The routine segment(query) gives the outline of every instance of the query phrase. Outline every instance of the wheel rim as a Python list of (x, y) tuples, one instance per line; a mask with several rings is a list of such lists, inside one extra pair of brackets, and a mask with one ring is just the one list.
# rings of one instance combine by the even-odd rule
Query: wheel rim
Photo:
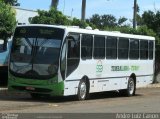
[(83, 82), (80, 87), (80, 95), (81, 99), (84, 99), (86, 95), (86, 86), (85, 82)]
[(134, 81), (132, 79), (129, 83), (129, 93), (132, 94), (133, 94), (134, 90)]

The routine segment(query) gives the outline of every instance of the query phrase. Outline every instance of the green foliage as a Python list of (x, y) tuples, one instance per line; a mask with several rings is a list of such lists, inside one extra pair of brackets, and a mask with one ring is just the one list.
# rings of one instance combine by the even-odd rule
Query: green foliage
[[(157, 31), (158, 28), (157, 25), (153, 25), (156, 23), (154, 23), (155, 21), (159, 21), (159, 23), (155, 22), (157, 23), (155, 24), (160, 24), (160, 16), (160, 12), (157, 12), (155, 15), (152, 11), (144, 12), (143, 16), (137, 15), (137, 17), (139, 25), (136, 30), (130, 27), (130, 26), (125, 24), (125, 23), (127, 20), (127, 18), (123, 17), (119, 17), (121, 18), (117, 19), (112, 15), (104, 15), (94, 14), (91, 18), (86, 20), (86, 22), (84, 21), (82, 21), (76, 18), (70, 19), (64, 15), (63, 16), (62, 12), (58, 11), (54, 8), (52, 8), (48, 11), (40, 10), (38, 10), (38, 16), (29, 19), (30, 23), (35, 24), (43, 24), (62, 25), (67, 25), (78, 26), (81, 28), (87, 28), (85, 27), (90, 26), (94, 29), (97, 29), (111, 31), (119, 31), (123, 33), (135, 34), (140, 35), (144, 35), (156, 37), (157, 41), (158, 41), (159, 38), (156, 31)], [(156, 17), (156, 20), (155, 19)]]
[(13, 8), (9, 5), (5, 4), (5, 3), (0, 1), (0, 38), (4, 39), (8, 39), (6, 38), (10, 37), (14, 30), (16, 26), (16, 21), (15, 12)]
[(7, 4), (8, 4), (12, 6), (20, 6), (20, 3), (18, 3), (18, 0), (0, 0)]
[(137, 33), (141, 35), (146, 35), (156, 37), (156, 33), (151, 29), (150, 29), (145, 25), (143, 26), (141, 26), (137, 28)]
[(123, 17), (120, 17), (118, 21), (118, 25), (120, 26), (127, 21), (127, 18)]
[(136, 18), (137, 22), (137, 25), (140, 26), (144, 25), (144, 22), (141, 15), (137, 14)]
[(16, 21), (15, 12), (13, 8), (9, 5), (4, 3), (5, 2), (0, 1), (0, 39), (3, 39), (4, 41), (3, 49), (5, 50), (7, 47), (7, 40), (10, 36), (11, 37), (12, 34), (16, 26)]
[(97, 29), (102, 29), (103, 30), (107, 28), (111, 28), (112, 29), (114, 27), (120, 26), (127, 21), (127, 18), (123, 17), (119, 17), (121, 18), (117, 20), (114, 16), (109, 14), (110, 15), (101, 15), (101, 16), (97, 14), (95, 14), (88, 20), (89, 22), (90, 23), (94, 25), (95, 25), (95, 27), (99, 28)]
[(139, 35), (143, 35), (157, 37), (157, 34), (151, 29), (149, 29), (145, 24), (144, 26), (140, 26), (136, 29), (132, 28), (128, 26), (118, 27), (113, 27), (112, 29), (107, 27), (106, 28), (105, 30), (110, 31), (120, 31), (122, 33), (132, 34)]
[(39, 15), (29, 19), (30, 23), (33, 24), (47, 24), (56, 25), (54, 24), (59, 25), (69, 25), (71, 21), (64, 15), (63, 16), (62, 12), (58, 11), (54, 8), (52, 8), (48, 11), (40, 10), (38, 10), (38, 13)]
[(59, 11), (54, 8), (50, 9), (49, 11), (39, 10), (38, 11), (38, 16), (32, 17), (34, 18), (29, 18), (29, 22), (32, 24), (43, 24), (58, 25), (66, 25), (79, 26), (81, 28), (86, 28), (87, 26), (91, 26), (92, 28), (96, 28), (95, 25), (89, 22), (82, 21), (76, 18), (71, 19), (66, 16), (62, 14), (63, 13)]
[(142, 15), (142, 20), (143, 24), (147, 26), (148, 28), (153, 30), (156, 34), (155, 36), (158, 44), (160, 44), (160, 11), (155, 12), (148, 10), (150, 11), (145, 11)]
[(94, 14), (91, 18), (87, 20), (89, 22), (87, 23), (92, 23), (93, 24), (98, 28), (100, 29), (101, 27), (101, 16), (97, 14)]
[(142, 17), (144, 24), (148, 25), (147, 26), (155, 31), (156, 31), (156, 25), (157, 27), (156, 20), (157, 22), (156, 18), (156, 14), (154, 12), (150, 11), (145, 11), (142, 15)]
[(116, 18), (112, 15), (102, 15), (101, 20), (101, 24), (103, 29), (105, 26), (111, 27), (115, 27), (117, 25), (116, 20)]
[(160, 37), (160, 11), (158, 11), (155, 13), (151, 11), (146, 11), (142, 14), (143, 24), (147, 25), (147, 27), (154, 30), (154, 32), (156, 32)]
[(76, 18), (73, 18), (71, 25), (75, 26), (79, 26), (81, 28), (85, 28), (89, 25), (84, 21), (82, 21)]

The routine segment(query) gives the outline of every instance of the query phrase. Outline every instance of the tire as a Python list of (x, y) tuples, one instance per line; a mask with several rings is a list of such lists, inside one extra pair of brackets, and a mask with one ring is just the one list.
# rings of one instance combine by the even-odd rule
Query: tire
[(89, 88), (85, 80), (81, 80), (78, 87), (78, 95), (77, 93), (78, 100), (81, 100), (79, 101), (84, 100), (88, 99), (89, 95)]
[(120, 91), (120, 92), (122, 95), (130, 97), (131, 96), (135, 95), (136, 87), (136, 85), (134, 84), (136, 84), (134, 79), (130, 77), (128, 81), (128, 84), (127, 89), (121, 90)]

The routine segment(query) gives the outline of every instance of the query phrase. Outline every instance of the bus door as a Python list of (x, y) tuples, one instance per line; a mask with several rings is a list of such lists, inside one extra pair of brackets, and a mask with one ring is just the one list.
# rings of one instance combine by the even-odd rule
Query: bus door
[(78, 67), (80, 59), (80, 35), (78, 34), (70, 34), (67, 38), (67, 72), (66, 76), (68, 76)]

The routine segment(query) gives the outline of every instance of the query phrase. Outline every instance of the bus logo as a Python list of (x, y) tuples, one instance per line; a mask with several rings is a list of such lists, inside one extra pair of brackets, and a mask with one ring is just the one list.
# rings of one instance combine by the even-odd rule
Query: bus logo
[(102, 61), (100, 59), (97, 63), (96, 68), (96, 72), (99, 73), (103, 72), (103, 68)]

